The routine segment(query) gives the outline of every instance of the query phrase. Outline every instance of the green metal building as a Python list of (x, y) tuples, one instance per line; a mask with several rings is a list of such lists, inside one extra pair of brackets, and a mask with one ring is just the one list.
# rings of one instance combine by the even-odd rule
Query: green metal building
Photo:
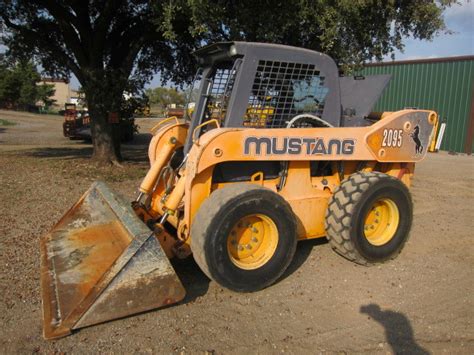
[(378, 101), (373, 111), (394, 111), (409, 107), (414, 107), (422, 109), (430, 109), (437, 112), (442, 122), (446, 122), (446, 129), (441, 146), (442, 150), (462, 152), (469, 154), (473, 153), (474, 121), (474, 56), (463, 56), (431, 59), (375, 63), (366, 65), (362, 71), (361, 75), (391, 74), (392, 78), (389, 84)]

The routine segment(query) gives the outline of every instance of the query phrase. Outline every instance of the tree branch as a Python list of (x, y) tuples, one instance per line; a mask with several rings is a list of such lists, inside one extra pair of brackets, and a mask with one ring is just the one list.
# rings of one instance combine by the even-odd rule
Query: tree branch
[(54, 17), (59, 27), (61, 33), (64, 38), (65, 44), (72, 50), (80, 67), (86, 67), (90, 65), (90, 63), (87, 52), (84, 48), (78, 35), (79, 31), (71, 25), (71, 22), (77, 24), (78, 20), (74, 15), (54, 1), (48, 0), (42, 0), (41, 2), (46, 10)]
[(103, 10), (94, 23), (94, 27), (95, 39), (93, 44), (91, 47), (91, 54), (94, 59), (102, 62), (104, 50), (109, 40), (108, 36), (109, 32), (109, 26), (111, 27), (112, 20), (115, 15), (116, 17), (116, 11), (123, 5), (123, 0), (111, 0), (107, 1)]
[(3, 13), (1, 16), (4, 22), (7, 27), (16, 31), (22, 35), (29, 43), (27, 45), (31, 45), (35, 48), (39, 48), (41, 44), (43, 48), (49, 48), (52, 53), (57, 57), (65, 63), (66, 67), (70, 69), (76, 76), (81, 82), (85, 79), (80, 68), (78, 64), (64, 51), (62, 47), (57, 44), (48, 37), (48, 31), (41, 32), (28, 29), (26, 26), (18, 25), (14, 23), (6, 16)]

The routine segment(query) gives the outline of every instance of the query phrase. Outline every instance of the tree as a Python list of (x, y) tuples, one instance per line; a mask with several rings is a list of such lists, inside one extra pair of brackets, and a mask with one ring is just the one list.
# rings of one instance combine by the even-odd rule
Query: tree
[(4, 63), (0, 66), (0, 105), (4, 107), (27, 110), (35, 106), (38, 101), (43, 101), (47, 106), (53, 102), (50, 97), (54, 95), (55, 90), (53, 85), (41, 84), (41, 78), (32, 62), (28, 61), (22, 61), (8, 65)]
[(454, 1), (444, 0), (436, 3), (432, 1), (316, 0), (259, 1), (187, 0), (164, 1), (126, 0), (0, 0), (2, 37), (10, 52), (18, 56), (34, 57), (50, 75), (68, 76), (73, 71), (84, 90), (91, 117), (94, 150), (93, 157), (101, 162), (114, 162), (120, 159), (120, 146), (116, 125), (108, 123), (108, 113), (118, 111), (125, 90), (132, 93), (142, 88), (156, 71), (160, 71), (163, 81), (171, 80), (179, 84), (190, 79), (195, 68), (190, 51), (206, 43), (223, 40), (243, 40), (281, 43), (306, 47), (328, 53), (342, 65), (352, 65), (374, 58), (378, 59), (403, 47), (403, 38), (410, 36), (421, 39), (430, 39), (443, 28), (442, 9)]
[(42, 85), (37, 85), (37, 101), (39, 101), (43, 102), (44, 106), (46, 109), (50, 107), (56, 100), (50, 98), (55, 94), (55, 90), (54, 85), (46, 84), (40, 84)]
[[(457, 1), (454, 0), (381, 1), (367, 0), (337, 0), (333, 1), (323, 0), (313, 0), (263, 1), (247, 0), (231, 1), (182, 1), (190, 4), (195, 28), (199, 29), (206, 41), (227, 40), (237, 40), (280, 43), (312, 49), (328, 54), (341, 66), (348, 67), (372, 60), (382, 60), (385, 55), (394, 55), (396, 50), (403, 50), (403, 39), (410, 37), (426, 40), (430, 40), (441, 31), (446, 30), (442, 15), (443, 10)], [(169, 32), (174, 33), (170, 27)]]
[(118, 125), (108, 121), (110, 112), (119, 112), (123, 99), (124, 91), (134, 94), (158, 70), (162, 70), (164, 80), (172, 79), (182, 82), (185, 70), (172, 70), (175, 65), (182, 68), (187, 68), (191, 57), (189, 51), (198, 46), (198, 41), (186, 30), (190, 25), (189, 18), (180, 11), (172, 12), (177, 18), (172, 20), (173, 26), (180, 34), (175, 37), (178, 42), (172, 43), (166, 38), (163, 26), (165, 16), (170, 16), (167, 11), (168, 1), (158, 1), (152, 4), (145, 0), (91, 0), (87, 1), (73, 0), (0, 0), (0, 12), (2, 20), (2, 37), (11, 54), (17, 57), (32, 57), (39, 62), (47, 74), (58, 77), (68, 77), (71, 72), (77, 77), (84, 91), (90, 115), (93, 140), (93, 158), (102, 163), (114, 163), (120, 160), (120, 145)]
[(147, 89), (146, 94), (149, 99), (149, 103), (157, 105), (162, 109), (160, 110), (165, 110), (170, 104), (183, 105), (185, 104), (185, 97), (184, 93), (177, 90), (173, 88), (160, 87), (152, 89)]

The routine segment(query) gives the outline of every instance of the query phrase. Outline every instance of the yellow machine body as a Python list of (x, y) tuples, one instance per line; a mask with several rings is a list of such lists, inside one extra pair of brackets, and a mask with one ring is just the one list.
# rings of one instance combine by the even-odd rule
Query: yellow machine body
[[(420, 110), (403, 110), (385, 115), (383, 119), (371, 126), (352, 128), (309, 128), (283, 129), (266, 129), (216, 128), (201, 136), (191, 149), (186, 165), (185, 188), (182, 200), (182, 209), (168, 220), (179, 232), (180, 240), (189, 245), (192, 237), (189, 233), (192, 221), (202, 203), (215, 190), (233, 183), (214, 183), (212, 179), (214, 168), (219, 164), (230, 161), (289, 161), (289, 166), (285, 186), (278, 192), (291, 206), (298, 222), (298, 240), (325, 237), (324, 218), (329, 198), (344, 179), (356, 171), (379, 171), (399, 179), (409, 187), (414, 173), (416, 163), (425, 157), (426, 151), (420, 154), (415, 153), (415, 143), (410, 135), (416, 125), (424, 124), (429, 130), (422, 143), (427, 148), (431, 143), (437, 118), (436, 112)], [(149, 156), (152, 167), (158, 153), (171, 137), (177, 137), (183, 145), (188, 126), (180, 121), (166, 124), (156, 132), (149, 147)], [(313, 160), (334, 162), (338, 167), (332, 176), (310, 176), (310, 163)], [(155, 190), (149, 212), (153, 215), (162, 215), (165, 211), (164, 205), (165, 189), (163, 181)], [(248, 183), (260, 185), (277, 192), (279, 178), (268, 179), (262, 174), (256, 173)], [(272, 154), (272, 149), (277, 151), (285, 145), (284, 141), (306, 139), (303, 137), (317, 137), (317, 139), (310, 138), (291, 151), (290, 147), (286, 153)], [(344, 155), (344, 150), (352, 153)], [(387, 141), (390, 133), (391, 141)], [(331, 143), (335, 136), (337, 140)]]

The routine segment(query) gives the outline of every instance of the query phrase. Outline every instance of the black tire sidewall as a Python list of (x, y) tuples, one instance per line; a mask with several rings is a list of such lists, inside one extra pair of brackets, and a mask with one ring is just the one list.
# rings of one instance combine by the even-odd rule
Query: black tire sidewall
[[(412, 204), (408, 189), (399, 181), (385, 177), (373, 185), (362, 194), (361, 198), (354, 207), (351, 230), (354, 245), (359, 254), (367, 260), (376, 262), (388, 260), (402, 249), (408, 237), (412, 221)], [(365, 218), (370, 209), (376, 201), (383, 198), (387, 198), (393, 201), (397, 206), (399, 213), (399, 224), (395, 233), (391, 240), (387, 243), (380, 246), (376, 246), (370, 243), (365, 236), (364, 231), (364, 226)]]
[[(296, 229), (292, 211), (277, 198), (273, 192), (262, 189), (247, 192), (231, 200), (223, 206), (212, 221), (207, 229), (208, 235), (204, 244), (205, 257), (211, 276), (221, 285), (234, 291), (247, 292), (256, 291), (272, 284), (284, 271), (293, 257), (296, 245)], [(252, 214), (262, 214), (270, 218), (276, 225), (278, 232), (278, 241), (276, 249), (272, 257), (258, 269), (249, 270), (241, 269), (232, 262), (228, 254), (227, 243), (228, 236), (236, 223), (242, 218)]]

